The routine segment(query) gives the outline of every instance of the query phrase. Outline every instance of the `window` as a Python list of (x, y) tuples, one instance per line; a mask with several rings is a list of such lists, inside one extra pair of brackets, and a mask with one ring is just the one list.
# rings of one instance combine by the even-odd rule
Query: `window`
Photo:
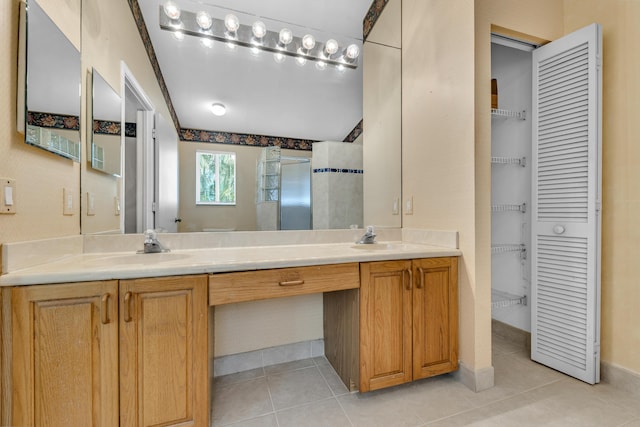
[(236, 154), (227, 152), (196, 151), (196, 205), (235, 205), (236, 201)]

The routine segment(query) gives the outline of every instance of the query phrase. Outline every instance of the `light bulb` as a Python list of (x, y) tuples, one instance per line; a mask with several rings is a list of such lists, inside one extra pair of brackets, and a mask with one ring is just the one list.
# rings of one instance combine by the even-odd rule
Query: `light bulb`
[(314, 48), (315, 44), (315, 39), (312, 35), (306, 34), (302, 39), (302, 47), (307, 50), (310, 50)]
[(201, 38), (201, 43), (204, 47), (208, 48), (212, 48), (214, 43), (213, 44), (213, 40), (207, 38), (203, 38), (202, 40)]
[(240, 25), (238, 17), (232, 14), (227, 14), (229, 15), (226, 15), (224, 20), (225, 26), (228, 31), (232, 33), (235, 33), (238, 29)]
[(305, 65), (307, 61), (306, 58), (298, 56), (297, 58), (296, 56), (296, 63), (301, 66), (303, 66)]
[(359, 48), (356, 44), (352, 44), (348, 46), (346, 50), (345, 55), (347, 58), (352, 60), (357, 58), (359, 56), (360, 52)]
[(329, 39), (325, 44), (324, 50), (328, 57), (334, 54), (338, 51), (339, 47), (338, 42), (334, 39)]
[(184, 38), (184, 33), (180, 31), (174, 31), (173, 34), (174, 38), (178, 40), (183, 40)]
[(203, 31), (207, 31), (208, 30), (212, 27), (213, 21), (211, 16), (208, 12), (204, 11), (201, 11), (196, 14), (196, 21), (198, 25)]
[(274, 52), (274, 58), (275, 62), (280, 63), (284, 62), (285, 60), (285, 55), (281, 53), (276, 52), (275, 54)]
[(319, 70), (325, 70), (327, 66), (327, 63), (323, 61), (320, 61), (316, 62), (316, 68)]
[(226, 107), (224, 104), (220, 103), (213, 103), (210, 108), (212, 113), (217, 116), (223, 116), (226, 112)]
[(164, 12), (166, 15), (168, 17), (172, 20), (176, 20), (180, 19), (181, 11), (177, 5), (172, 1), (168, 1), (164, 3), (163, 8)]
[(250, 50), (253, 55), (257, 55), (260, 54), (260, 50), (259, 48), (254, 46), (253, 48), (252, 46)]
[(255, 21), (252, 26), (252, 30), (253, 34), (256, 39), (261, 39), (265, 36), (267, 32), (266, 25), (261, 21)]
[(292, 31), (287, 28), (283, 28), (279, 33), (279, 40), (281, 44), (285, 46), (291, 43), (293, 39), (293, 35)]

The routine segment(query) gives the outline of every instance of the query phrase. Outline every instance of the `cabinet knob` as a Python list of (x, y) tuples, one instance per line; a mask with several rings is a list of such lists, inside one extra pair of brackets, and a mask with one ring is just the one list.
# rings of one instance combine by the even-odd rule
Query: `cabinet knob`
[(553, 232), (556, 234), (563, 234), (565, 231), (565, 227), (561, 225), (555, 225), (553, 228)]

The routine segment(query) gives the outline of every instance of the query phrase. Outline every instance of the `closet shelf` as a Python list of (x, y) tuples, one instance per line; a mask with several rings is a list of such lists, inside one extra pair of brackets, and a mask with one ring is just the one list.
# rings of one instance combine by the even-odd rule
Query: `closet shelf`
[(504, 308), (516, 305), (520, 305), (527, 306), (527, 299), (526, 295), (522, 296), (515, 295), (505, 292), (493, 289), (491, 291), (491, 304), (492, 308)]
[(492, 117), (515, 118), (521, 120), (526, 120), (526, 111), (514, 111), (503, 109), (491, 109), (491, 113)]
[(526, 203), (521, 203), (523, 204), (502, 204), (492, 205), (492, 212), (506, 212), (513, 211), (517, 212), (526, 213)]
[(492, 244), (491, 249), (492, 255), (497, 254), (513, 252), (520, 252), (521, 259), (526, 259), (526, 248), (524, 244), (520, 243), (521, 244)]
[(526, 166), (526, 157), (492, 157), (491, 159), (491, 163), (493, 164), (504, 165), (515, 164), (524, 167)]

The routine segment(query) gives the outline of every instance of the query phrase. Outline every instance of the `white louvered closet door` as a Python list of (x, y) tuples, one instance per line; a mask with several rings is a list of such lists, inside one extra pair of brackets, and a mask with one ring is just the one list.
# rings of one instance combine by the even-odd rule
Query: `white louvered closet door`
[(600, 270), (601, 116), (601, 33), (599, 25), (593, 24), (533, 51), (533, 138), (532, 251), (532, 359), (567, 374), (592, 384), (599, 382), (600, 344)]

